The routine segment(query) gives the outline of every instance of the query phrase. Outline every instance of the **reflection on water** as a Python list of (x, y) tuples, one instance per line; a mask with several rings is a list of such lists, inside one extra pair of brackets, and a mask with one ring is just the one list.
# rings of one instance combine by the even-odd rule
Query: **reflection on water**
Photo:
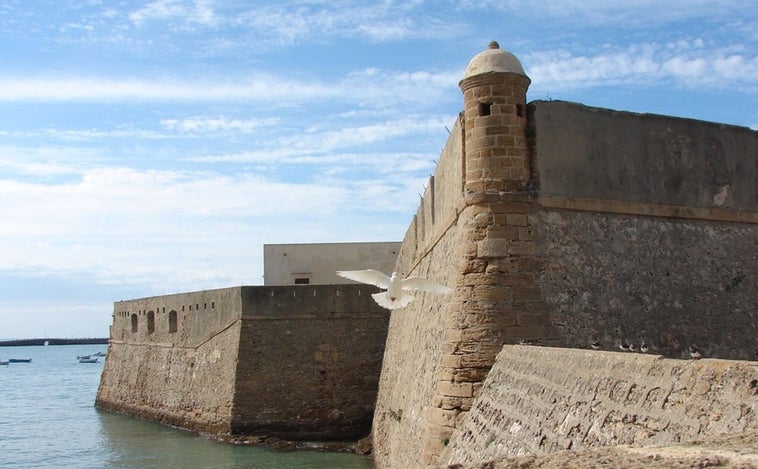
[(312, 451), (276, 451), (266, 447), (233, 445), (216, 441), (200, 435), (105, 411), (97, 411), (106, 445), (105, 451), (107, 467), (122, 468), (163, 468), (167, 467), (235, 469), (240, 468), (348, 468), (363, 469), (373, 467), (369, 460), (353, 454), (316, 452)]
[(356, 454), (304, 451), (277, 451), (264, 447), (246, 446), (223, 443), (189, 432), (97, 409), (93, 406), (103, 364), (78, 364), (75, 356), (97, 352), (97, 347), (89, 346), (0, 347), (0, 357), (31, 357), (33, 362), (0, 367), (0, 467), (62, 467), (68, 469), (91, 468), (216, 468), (221, 469), (254, 468), (330, 468), (365, 469), (373, 467), (371, 461)]

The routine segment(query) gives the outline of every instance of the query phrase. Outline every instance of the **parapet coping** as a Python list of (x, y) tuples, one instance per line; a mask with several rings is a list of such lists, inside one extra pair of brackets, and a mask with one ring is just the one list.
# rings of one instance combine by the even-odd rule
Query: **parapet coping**
[(558, 195), (540, 194), (537, 199), (537, 203), (543, 207), (583, 211), (603, 212), (632, 215), (691, 219), (724, 222), (758, 224), (758, 211), (741, 210), (729, 208), (711, 207), (700, 207), (633, 201), (587, 198)]

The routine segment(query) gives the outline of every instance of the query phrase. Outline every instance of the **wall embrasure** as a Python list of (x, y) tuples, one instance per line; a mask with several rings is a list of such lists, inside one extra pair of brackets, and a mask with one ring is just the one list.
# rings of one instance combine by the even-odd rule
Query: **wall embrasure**
[[(230, 426), (240, 328), (240, 316), (239, 287), (181, 294), (114, 302), (114, 321), (111, 327), (111, 340), (95, 403), (98, 407), (192, 430), (224, 434), (229, 432)], [(170, 317), (176, 312), (176, 332), (172, 332)], [(132, 315), (137, 316), (137, 329), (132, 329)], [(154, 321), (153, 327), (149, 327), (148, 317)]]
[[(273, 436), (295, 440), (359, 439), (370, 431), (389, 314), (369, 296), (377, 289), (363, 285), (315, 286), (237, 287), (116, 302), (109, 349), (96, 400), (98, 407), (188, 429), (223, 435), (234, 434)], [(172, 329), (172, 312), (177, 312), (176, 331)], [(132, 314), (137, 316), (137, 329), (132, 329)]]

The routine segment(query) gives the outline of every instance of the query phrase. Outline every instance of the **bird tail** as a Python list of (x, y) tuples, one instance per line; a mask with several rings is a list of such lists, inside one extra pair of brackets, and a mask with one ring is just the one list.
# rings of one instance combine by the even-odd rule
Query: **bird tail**
[(402, 308), (408, 305), (414, 300), (414, 296), (404, 293), (400, 293), (400, 295), (393, 298), (386, 292), (377, 293), (371, 295), (377, 303), (381, 306), (390, 310)]

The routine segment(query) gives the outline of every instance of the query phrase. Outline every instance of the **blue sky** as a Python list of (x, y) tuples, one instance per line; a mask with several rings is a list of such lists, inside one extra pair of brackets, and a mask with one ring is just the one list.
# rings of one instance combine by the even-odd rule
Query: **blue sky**
[(686, 0), (420, 1), (353, 2), (330, 0), (260, 2), (239, 0), (155, 1), (5, 0), (0, 9), (0, 338), (107, 336), (113, 301), (209, 288), (263, 284), (263, 244), (401, 240), (462, 104), (458, 83), (469, 60), (493, 39), (520, 59), (532, 81), (527, 98), (565, 100), (614, 109), (665, 114), (758, 128), (758, 12), (753, 1)]

